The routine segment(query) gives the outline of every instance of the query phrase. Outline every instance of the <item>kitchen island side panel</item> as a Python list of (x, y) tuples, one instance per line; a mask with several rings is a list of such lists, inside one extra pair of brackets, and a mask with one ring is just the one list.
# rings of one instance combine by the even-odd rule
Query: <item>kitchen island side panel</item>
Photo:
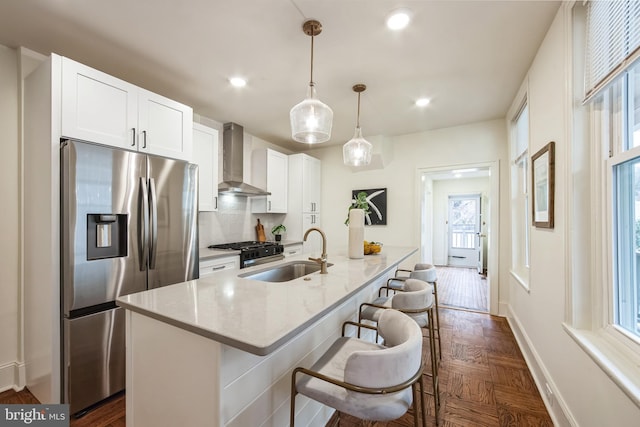
[[(291, 373), (296, 366), (311, 366), (330, 346), (340, 336), (342, 323), (348, 320), (356, 320), (359, 305), (376, 297), (377, 291), (393, 273), (387, 272), (268, 356), (259, 356), (217, 342), (143, 315), (127, 311), (127, 426), (142, 427), (152, 426), (167, 427), (176, 425), (242, 427), (250, 426), (288, 426), (289, 420), (290, 385)], [(296, 402), (298, 424), (308, 426), (324, 426), (333, 414), (334, 410), (300, 395)]]
[(220, 391), (219, 382), (221, 344), (216, 342), (137, 313), (127, 310), (126, 319), (126, 345), (127, 349), (126, 382), (126, 425), (139, 427), (212, 426), (220, 426)]

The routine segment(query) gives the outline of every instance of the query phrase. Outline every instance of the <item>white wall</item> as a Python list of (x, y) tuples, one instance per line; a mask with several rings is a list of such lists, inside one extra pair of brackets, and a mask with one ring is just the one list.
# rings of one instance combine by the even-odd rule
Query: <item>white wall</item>
[[(570, 121), (568, 113), (570, 107), (567, 82), (571, 77), (567, 59), (572, 57), (569, 42), (570, 8), (562, 5), (530, 69), (524, 84), (528, 84), (530, 127), (530, 154), (533, 154), (550, 141), (556, 141), (555, 206), (555, 225), (553, 229), (531, 228), (529, 292), (509, 276), (509, 317), (524, 353), (543, 391), (547, 381), (555, 397), (547, 401), (557, 426), (574, 425), (582, 427), (613, 425), (625, 426), (638, 425), (640, 410), (606, 375), (564, 330), (563, 323), (566, 317), (566, 297), (570, 283), (566, 274), (568, 263), (565, 240), (571, 225), (566, 222), (567, 202), (575, 197), (568, 194), (565, 173), (568, 163), (567, 152)], [(585, 271), (589, 271), (589, 265), (580, 265)], [(505, 270), (510, 264), (503, 264)]]
[[(498, 162), (500, 170), (500, 188), (508, 188), (507, 136), (505, 122), (501, 119), (389, 138), (392, 152), (389, 156), (390, 160), (383, 169), (354, 172), (343, 164), (341, 145), (310, 150), (309, 154), (322, 160), (322, 227), (327, 235), (329, 248), (338, 248), (347, 244), (348, 230), (343, 224), (346, 217), (352, 189), (388, 188), (387, 210), (388, 221), (386, 226), (370, 226), (365, 228), (365, 240), (379, 241), (391, 245), (420, 246), (421, 213), (420, 200), (420, 170), (438, 167), (459, 168), (463, 165)], [(508, 192), (502, 191), (500, 195), (500, 218), (509, 218)], [(499, 248), (507, 248), (509, 229), (507, 221), (501, 220)], [(510, 258), (508, 249), (500, 249), (499, 264), (507, 266)], [(493, 278), (501, 283), (507, 283), (508, 270), (500, 269), (500, 273)], [(404, 265), (411, 266), (420, 259), (417, 255)], [(506, 286), (500, 289), (499, 296), (502, 301)]]
[(15, 50), (0, 45), (0, 137), (2, 152), (0, 159), (0, 200), (2, 200), (2, 212), (0, 223), (0, 290), (0, 392), (16, 385), (19, 354), (19, 255), (20, 251), (19, 238), (20, 223), (19, 218), (19, 146), (18, 141), (19, 127), (18, 108), (19, 102), (18, 79), (18, 56)]

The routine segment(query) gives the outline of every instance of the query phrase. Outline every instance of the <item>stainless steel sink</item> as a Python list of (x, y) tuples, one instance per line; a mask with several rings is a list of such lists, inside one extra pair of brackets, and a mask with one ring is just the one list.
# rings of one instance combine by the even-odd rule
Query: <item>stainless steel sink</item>
[[(287, 263), (281, 264), (277, 266), (239, 275), (239, 277), (255, 280), (270, 282), (284, 282), (289, 281), (320, 271), (321, 267), (318, 263), (311, 261), (293, 261)], [(328, 267), (334, 265), (331, 263), (327, 263)]]

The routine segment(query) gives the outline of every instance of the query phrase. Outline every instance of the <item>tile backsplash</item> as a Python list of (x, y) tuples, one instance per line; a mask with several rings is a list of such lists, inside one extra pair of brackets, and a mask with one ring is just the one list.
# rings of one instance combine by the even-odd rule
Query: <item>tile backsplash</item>
[(249, 198), (229, 195), (219, 195), (219, 208), (217, 212), (199, 212), (199, 246), (203, 248), (213, 244), (255, 240), (257, 239), (255, 227), (259, 218), (264, 228), (267, 241), (274, 238), (270, 231), (274, 225), (284, 222), (286, 214), (251, 214), (251, 202)]

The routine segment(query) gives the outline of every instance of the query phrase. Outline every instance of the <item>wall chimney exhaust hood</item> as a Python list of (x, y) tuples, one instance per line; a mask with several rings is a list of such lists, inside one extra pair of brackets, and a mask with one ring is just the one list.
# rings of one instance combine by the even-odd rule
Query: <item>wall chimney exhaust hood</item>
[(230, 194), (247, 197), (271, 195), (271, 193), (243, 182), (243, 152), (244, 148), (243, 133), (243, 127), (235, 123), (225, 123), (223, 133), (223, 182), (218, 184), (218, 194)]

